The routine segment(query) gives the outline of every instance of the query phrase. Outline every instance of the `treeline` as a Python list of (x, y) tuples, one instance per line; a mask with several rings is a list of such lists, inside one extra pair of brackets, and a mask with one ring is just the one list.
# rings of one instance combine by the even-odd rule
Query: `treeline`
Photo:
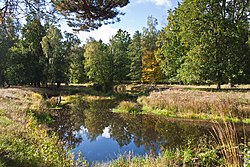
[(189, 0), (184, 0), (177, 8), (169, 11), (168, 18), (168, 25), (160, 31), (156, 30), (157, 20), (152, 17), (148, 17), (147, 27), (143, 28), (142, 32), (136, 31), (132, 37), (128, 32), (120, 29), (110, 40), (108, 44), (89, 38), (84, 46), (80, 46), (80, 41), (76, 35), (68, 33), (62, 34), (58, 28), (52, 25), (47, 22), (43, 24), (39, 18), (34, 16), (27, 18), (27, 23), (21, 28), (19, 24), (10, 21), (8, 30), (10, 35), (6, 36), (6, 29), (0, 28), (0, 70), (0, 83), (25, 84), (30, 84), (36, 86), (40, 86), (40, 84), (55, 83), (59, 86), (62, 83), (82, 83), (90, 81), (97, 83), (102, 89), (107, 90), (112, 88), (113, 84), (128, 81), (132, 81), (148, 83), (156, 83), (160, 82), (173, 83), (196, 84), (217, 84), (219, 90), (222, 83), (238, 84), (243, 83), (249, 83), (250, 79), (250, 69), (249, 10), (249, 1), (245, 0), (205, 0), (201, 1)]

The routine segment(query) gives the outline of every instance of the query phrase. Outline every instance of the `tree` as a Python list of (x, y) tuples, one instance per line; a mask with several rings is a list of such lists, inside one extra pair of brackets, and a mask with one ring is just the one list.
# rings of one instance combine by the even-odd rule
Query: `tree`
[(87, 0), (76, 0), (72, 1), (68, 0), (64, 1), (58, 0), (52, 0), (53, 3), (58, 11), (64, 16), (68, 19), (68, 25), (74, 27), (75, 29), (73, 30), (91, 30), (96, 29), (103, 25), (104, 24), (108, 24), (113, 23), (120, 20), (118, 16), (118, 15), (123, 14), (117, 9), (126, 6), (129, 2), (129, 0)]
[(246, 9), (248, 5), (248, 1), (226, 0), (217, 1), (213, 0), (201, 1), (185, 0), (169, 16), (169, 24), (165, 30), (163, 30), (163, 38), (158, 40), (158, 44), (160, 48), (158, 51), (158, 55), (162, 69), (165, 69), (165, 73), (168, 78), (176, 78), (187, 84), (196, 83), (216, 83), (219, 90), (222, 83), (240, 81), (239, 79), (246, 77), (246, 66), (249, 66), (243, 62), (249, 62), (249, 47), (247, 44), (249, 30), (248, 29), (249, 23), (247, 20), (249, 14)]
[(44, 71), (45, 56), (44, 56), (41, 43), (43, 35), (44, 37), (45, 35), (45, 29), (42, 25), (40, 19), (36, 17), (31, 18), (27, 17), (27, 23), (24, 27), (22, 31), (22, 36), (25, 47), (29, 50), (29, 59), (28, 61), (30, 62), (29, 67), (31, 71), (31, 73), (28, 77), (31, 79), (31, 83), (35, 86), (40, 86), (40, 83), (45, 80), (44, 79), (43, 71)]
[(158, 81), (162, 78), (162, 75), (161, 70), (155, 56), (154, 52), (156, 49), (156, 43), (158, 34), (158, 30), (156, 28), (157, 24), (158, 24), (156, 19), (151, 16), (149, 18), (148, 16), (147, 25), (149, 27), (145, 27), (143, 28), (142, 39), (142, 49), (143, 53), (142, 60), (142, 82), (156, 83)]
[(112, 88), (113, 82), (113, 63), (111, 54), (109, 54), (108, 50), (108, 46), (101, 41), (96, 41), (95, 39), (91, 38), (89, 39), (88, 39), (86, 44), (85, 47), (85, 51), (84, 56), (85, 60), (84, 63), (84, 67), (87, 73), (87, 77), (101, 86), (102, 86), (102, 90), (107, 91)]
[[(30, 1), (24, 0), (3, 0), (3, 2), (1, 2), (0, 17), (0, 23), (3, 28), (6, 35), (10, 37), (14, 35), (10, 32), (16, 28), (16, 24), (20, 24), (20, 20), (31, 16), (35, 16), (40, 19), (48, 19), (53, 17), (53, 8), (52, 10), (50, 1), (44, 0), (28, 0)], [(15, 24), (10, 24), (9, 25), (10, 21)]]
[(156, 44), (157, 44), (156, 57), (157, 61), (158, 61), (161, 68), (166, 77), (167, 82), (178, 82), (180, 81), (177, 76), (178, 74), (178, 70), (183, 62), (183, 57), (185, 54), (186, 49), (184, 45), (182, 44), (181, 40), (181, 36), (179, 36), (180, 31), (180, 25), (178, 15), (179, 10), (173, 10), (175, 11), (170, 10), (168, 13), (168, 25), (160, 31)]
[(46, 34), (47, 35), (42, 38), (42, 42), (41, 42), (44, 54), (46, 55), (46, 60), (45, 73), (47, 77), (46, 80), (46, 84), (48, 81), (52, 83), (57, 83), (57, 87), (58, 85), (59, 87), (62, 82), (68, 83), (68, 67), (69, 62), (67, 61), (66, 54), (65, 55), (66, 50), (64, 48), (62, 40), (62, 36), (59, 29), (52, 25), (53, 26), (50, 26)]
[(124, 80), (127, 80), (128, 78), (127, 76), (129, 72), (129, 63), (130, 65), (128, 54), (128, 47), (131, 42), (130, 34), (126, 31), (120, 29), (116, 32), (118, 33), (110, 40), (110, 44), (109, 48), (113, 58), (113, 79), (118, 82), (120, 82)]
[(65, 33), (65, 35), (66, 41), (64, 41), (64, 45), (66, 50), (65, 55), (66, 53), (69, 64), (69, 79), (70, 83), (75, 83), (73, 84), (80, 83), (84, 83), (82, 82), (86, 81), (86, 75), (84, 69), (84, 48), (79, 46), (80, 45), (80, 41), (78, 37), (76, 35), (69, 33)]
[(7, 75), (7, 68), (10, 64), (10, 62), (8, 60), (9, 49), (14, 45), (14, 39), (10, 38), (7, 36), (6, 35), (3, 28), (1, 26), (0, 31), (0, 86), (4, 86), (4, 83), (8, 80)]
[[(189, 50), (183, 64), (189, 65), (188, 61), (192, 63), (188, 68), (181, 68), (180, 73), (181, 76), (183, 72), (192, 73), (199, 68), (199, 73), (195, 72), (200, 80), (210, 80), (216, 83), (219, 90), (221, 88), (221, 84), (225, 82), (230, 82), (239, 78), (242, 77), (242, 63), (247, 55), (245, 54), (249, 52), (246, 46), (246, 35), (249, 28), (246, 28), (247, 22), (247, 14), (246, 7), (248, 3), (247, 1), (228, 1), (222, 0), (220, 1), (199, 1), (195, 2), (191, 1), (184, 1), (181, 7), (182, 13), (182, 34), (181, 32), (183, 42), (189, 45)], [(190, 68), (194, 64), (198, 68)], [(185, 67), (185, 65), (181, 66)]]
[(142, 48), (142, 40), (141, 33), (138, 31), (136, 31), (130, 44), (128, 48), (128, 54), (130, 61), (130, 73), (127, 75), (133, 80), (141, 81), (142, 71), (142, 57), (143, 53)]

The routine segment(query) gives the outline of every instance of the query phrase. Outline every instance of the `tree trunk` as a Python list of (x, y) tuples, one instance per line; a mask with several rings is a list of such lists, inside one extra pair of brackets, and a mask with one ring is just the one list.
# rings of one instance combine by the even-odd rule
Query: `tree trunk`
[(218, 70), (217, 75), (217, 89), (220, 90), (221, 90), (222, 76), (222, 75), (220, 71), (221, 70)]
[(217, 84), (217, 90), (221, 90), (221, 83), (219, 81)]

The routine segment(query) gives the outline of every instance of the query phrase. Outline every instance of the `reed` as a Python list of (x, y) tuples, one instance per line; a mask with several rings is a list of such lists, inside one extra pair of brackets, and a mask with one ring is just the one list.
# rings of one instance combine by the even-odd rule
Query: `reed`
[(243, 157), (240, 145), (241, 145), (238, 139), (237, 132), (234, 123), (224, 121), (223, 124), (216, 122), (213, 127), (214, 137), (217, 142), (217, 146), (214, 148), (219, 150), (223, 158), (224, 162), (226, 165), (227, 166), (237, 167), (242, 166), (243, 161)]

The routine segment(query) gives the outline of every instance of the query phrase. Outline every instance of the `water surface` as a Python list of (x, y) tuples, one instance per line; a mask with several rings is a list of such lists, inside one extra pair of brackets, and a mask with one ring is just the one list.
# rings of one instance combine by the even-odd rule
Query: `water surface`
[(76, 155), (80, 152), (83, 157), (89, 162), (106, 162), (116, 158), (121, 155), (127, 156), (138, 155), (142, 156), (149, 155), (154, 156), (159, 154), (163, 150), (174, 150), (178, 148), (186, 148), (190, 142), (193, 145), (200, 145), (196, 147), (201, 147), (213, 140), (211, 123), (204, 121), (197, 121), (178, 119), (172, 119), (161, 116), (138, 114), (124, 114), (111, 112), (110, 108), (114, 107), (114, 103), (107, 105), (109, 101), (97, 101), (90, 104), (80, 101), (69, 109), (58, 111), (51, 126), (58, 134), (63, 142), (66, 148), (71, 148)]

